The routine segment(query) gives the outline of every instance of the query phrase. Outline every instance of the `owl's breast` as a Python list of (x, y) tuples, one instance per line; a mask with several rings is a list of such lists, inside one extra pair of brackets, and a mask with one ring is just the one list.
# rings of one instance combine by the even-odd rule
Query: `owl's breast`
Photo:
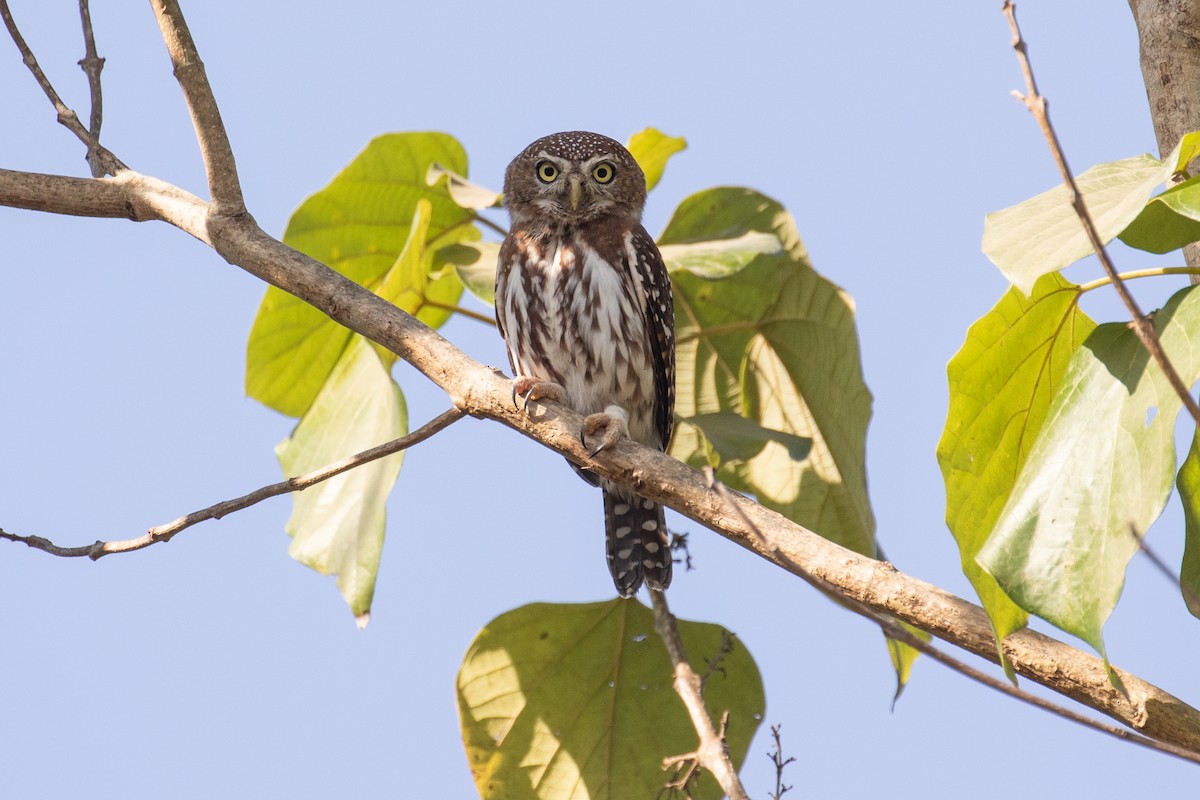
[(581, 236), (506, 241), (498, 271), (496, 307), (515, 373), (557, 382), (566, 389), (568, 405), (582, 414), (596, 413), (615, 403), (629, 414), (630, 437), (648, 444), (658, 444), (652, 414), (655, 388), (654, 366), (647, 336), (645, 314), (637, 295), (630, 267), (630, 247), (627, 240), (623, 247), (600, 249)]

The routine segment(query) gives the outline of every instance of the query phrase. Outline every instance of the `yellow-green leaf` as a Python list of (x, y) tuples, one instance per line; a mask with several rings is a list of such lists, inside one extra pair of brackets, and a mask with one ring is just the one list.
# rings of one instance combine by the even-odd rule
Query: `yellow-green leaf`
[[(507, 798), (618, 800), (655, 797), (669, 776), (662, 768), (662, 759), (694, 751), (698, 740), (683, 704), (672, 688), (672, 667), (663, 644), (654, 631), (653, 613), (635, 600), (618, 600), (580, 605), (534, 604), (511, 611), (492, 621), (477, 636), (464, 659), (457, 680), (459, 712), (468, 761), (482, 798)], [(680, 620), (679, 630), (693, 668), (705, 675), (709, 660), (720, 655), (719, 669), (710, 674), (704, 690), (705, 701), (714, 720), (729, 711), (728, 744), (735, 768), (741, 765), (765, 707), (759, 671), (741, 641), (717, 625)], [(720, 788), (705, 774), (694, 786), (695, 798), (721, 798)]]
[(1071, 358), (1096, 325), (1078, 307), (1078, 287), (1053, 273), (1038, 280), (1030, 297), (1011, 287), (997, 304), (968, 330), (965, 342), (948, 366), (950, 400), (947, 421), (936, 453), (946, 486), (946, 522), (960, 549), (962, 567), (992, 621), (1002, 661), (1011, 679), (1014, 675), (998, 641), (1027, 624), (1028, 614), (1009, 599), (993, 578), (978, 565), (976, 557), (993, 528), (1036, 439)]
[[(430, 204), (428, 238), (444, 246), (460, 240), (478, 239), (478, 232), (470, 222), (472, 213), (453, 202), (444, 185), (428, 186), (426, 176), (434, 161), (465, 175), (467, 157), (458, 142), (444, 133), (404, 133), (379, 136), (323, 189), (307, 199), (293, 215), (282, 240), (372, 290), (396, 261), (409, 237), (418, 201), (425, 198)], [(301, 416), (312, 403), (349, 342), (351, 333), (311, 306), (272, 286), (267, 291), (250, 334), (247, 356), (247, 394), (289, 416)], [(455, 305), (462, 287), (452, 269), (430, 280), (425, 295), (446, 305)], [(424, 305), (414, 310), (419, 319), (435, 327), (444, 323), (451, 312)]]
[(631, 137), (628, 143), (628, 149), (644, 172), (648, 191), (653, 189), (660, 180), (670, 157), (686, 148), (687, 144), (683, 137), (671, 137), (654, 128), (647, 128)]

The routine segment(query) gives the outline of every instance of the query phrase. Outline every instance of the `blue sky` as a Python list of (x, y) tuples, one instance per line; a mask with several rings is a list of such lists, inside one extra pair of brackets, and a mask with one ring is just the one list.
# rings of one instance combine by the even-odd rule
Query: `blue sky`
[[(689, 140), (648, 202), (646, 227), (656, 233), (682, 198), (712, 185), (748, 185), (778, 199), (793, 213), (816, 268), (854, 296), (874, 414), (868, 441), (869, 482), (882, 544), (899, 569), (970, 598), (943, 515), (944, 495), (934, 453), (946, 411), (945, 364), (1006, 285), (978, 250), (983, 216), (1053, 185), (1058, 175), (1033, 120), (1008, 92), (1022, 85), (999, 2), (906, 4), (696, 3), (357, 4), (352, 14), (321, 3), (184, 4), (234, 144), (249, 207), (264, 229), (280, 235), (291, 212), (380, 132), (444, 129), (466, 145), (474, 181), (499, 188), (506, 163), (531, 140), (555, 130), (593, 129), (621, 139), (649, 124)], [(286, 558), (288, 499), (271, 501), (142, 552), (93, 562), (60, 560), (16, 546), (0, 547), (0, 785), (10, 797), (475, 796), (459, 739), (453, 687), (458, 663), (477, 630), (498, 613), (532, 601), (584, 602), (613, 596), (603, 558), (600, 498), (554, 455), (494, 424), (466, 419), (410, 453), (389, 506), (389, 532), (370, 628), (358, 632), (333, 583)], [(244, 343), (264, 286), (165, 224), (62, 218), (0, 208), (4, 279), (0, 309), (0, 527), (72, 544), (132, 536), (189, 511), (279, 479), (273, 449), (293, 423), (243, 397)], [(1006, 699), (924, 660), (893, 712), (891, 671), (878, 631), (749, 553), (679, 517), (698, 567), (671, 587), (674, 611), (734, 629), (756, 657), (767, 687), (767, 722), (782, 725), (796, 796), (935, 796), (1011, 797), (1013, 781), (1096, 796), (1168, 796), (1196, 777), (1181, 763), (1107, 738)], [(1156, 150), (1137, 58), (1136, 30), (1125, 4), (1027, 0), (1018, 7), (1040, 83), (1073, 167)], [(105, 143), (131, 166), (202, 194), (206, 185), (189, 121), (149, 7), (98, 3), (92, 12), (105, 71)], [(1106, 638), (1113, 661), (1195, 704), (1200, 638), (1174, 587), (1137, 558)], [(61, 126), (6, 39), (0, 42), (0, 167), (84, 175), (83, 149)], [(68, 103), (87, 113), (75, 2), (12, 2), (14, 16)], [(480, 362), (506, 361), (494, 329), (456, 319), (443, 332)], [(448, 408), (448, 400), (410, 368), (397, 368), (415, 426)], [(750, 793), (763, 798), (773, 785), (767, 736), (758, 736), (743, 774)], [(1182, 524), (1173, 500), (1149, 541), (1173, 565), (1182, 551)], [(1120, 269), (1182, 262), (1115, 249)], [(1120, 318), (1116, 301), (1090, 293), (1086, 308), (1100, 319)], [(1139, 286), (1146, 307), (1161, 305), (1164, 294)], [(1071, 275), (1094, 277), (1098, 268), (1085, 262)]]

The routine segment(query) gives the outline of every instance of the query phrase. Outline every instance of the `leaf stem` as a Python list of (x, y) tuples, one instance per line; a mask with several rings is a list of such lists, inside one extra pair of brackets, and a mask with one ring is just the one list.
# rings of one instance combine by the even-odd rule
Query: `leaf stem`
[[(1146, 277), (1162, 275), (1184, 274), (1189, 275), (1200, 275), (1200, 268), (1188, 267), (1159, 267), (1120, 273), (1119, 278), (1124, 281)], [(1077, 288), (1081, 294), (1110, 284), (1114, 281), (1109, 275), (1085, 283), (1079, 284)]]

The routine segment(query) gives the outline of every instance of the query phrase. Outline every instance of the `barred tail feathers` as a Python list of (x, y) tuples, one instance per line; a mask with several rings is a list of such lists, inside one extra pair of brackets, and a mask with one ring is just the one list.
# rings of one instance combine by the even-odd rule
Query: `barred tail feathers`
[(644, 581), (651, 589), (665, 589), (670, 585), (672, 574), (672, 559), (662, 506), (650, 500), (632, 495), (626, 495), (605, 489), (603, 493), (608, 563), (617, 590), (624, 598), (633, 596)]

